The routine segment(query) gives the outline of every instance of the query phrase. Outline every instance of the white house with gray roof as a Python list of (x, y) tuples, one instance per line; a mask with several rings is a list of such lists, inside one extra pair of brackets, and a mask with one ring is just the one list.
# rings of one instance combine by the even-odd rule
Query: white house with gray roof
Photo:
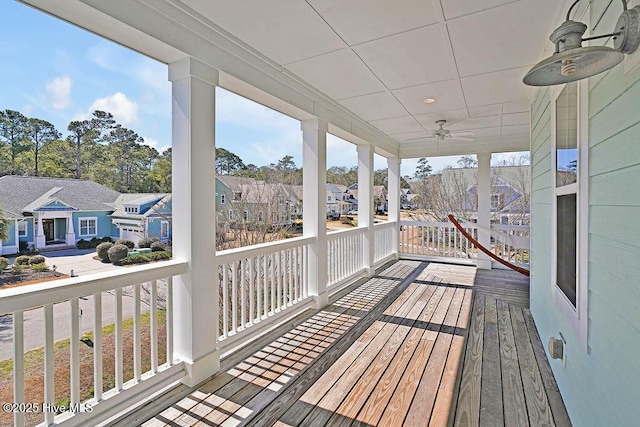
[(7, 240), (0, 242), (0, 253), (5, 254), (13, 254), (18, 252), (21, 240), (29, 246), (40, 250), (75, 246), (80, 239), (88, 240), (108, 236), (114, 239), (127, 238), (137, 242), (140, 238), (153, 235), (165, 240), (171, 238), (171, 213), (170, 194), (122, 194), (92, 181), (69, 179), (14, 176), (2, 176), (0, 180), (0, 207), (5, 218), (9, 220)]

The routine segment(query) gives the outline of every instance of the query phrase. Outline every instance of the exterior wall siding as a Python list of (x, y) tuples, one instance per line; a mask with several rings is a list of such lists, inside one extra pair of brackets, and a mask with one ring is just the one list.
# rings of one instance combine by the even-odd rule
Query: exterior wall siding
[[(84, 239), (89, 240), (93, 237), (101, 238), (102, 237), (111, 235), (111, 227), (112, 223), (111, 221), (110, 212), (74, 212), (72, 215), (76, 240)], [(80, 230), (80, 218), (86, 218), (89, 217), (97, 217), (97, 235), (82, 236)]]
[(3, 241), (2, 244), (4, 246), (12, 246), (17, 245), (16, 238), (16, 227), (17, 225), (15, 220), (12, 219), (8, 221), (7, 232), (8, 240)]
[[(559, 360), (551, 360), (551, 365), (573, 424), (583, 426), (620, 425), (636, 425), (640, 417), (640, 407), (636, 404), (640, 392), (640, 285), (640, 225), (636, 220), (640, 215), (640, 143), (640, 66), (630, 70), (627, 61), (638, 61), (640, 52), (636, 52), (617, 67), (589, 80), (589, 212), (588, 235), (588, 348), (582, 345), (574, 328), (558, 310), (553, 300), (551, 280), (552, 227), (551, 150), (551, 107), (549, 89), (539, 89), (533, 96), (531, 130), (532, 195), (532, 243), (531, 308), (543, 342), (561, 332), (566, 340), (566, 367)], [(608, 23), (599, 25), (596, 33), (612, 28), (619, 13), (619, 4), (613, 3), (604, 15)], [(609, 2), (597, 0), (592, 5), (590, 29)]]
[[(34, 223), (33, 218), (29, 217), (24, 219), (27, 223), (27, 235), (25, 236), (19, 237), (19, 240), (24, 241), (26, 241), (30, 243), (34, 241), (35, 232), (34, 227)], [(3, 242), (3, 245), (9, 245), (9, 243)], [(14, 239), (14, 237), (10, 235), (10, 239)]]

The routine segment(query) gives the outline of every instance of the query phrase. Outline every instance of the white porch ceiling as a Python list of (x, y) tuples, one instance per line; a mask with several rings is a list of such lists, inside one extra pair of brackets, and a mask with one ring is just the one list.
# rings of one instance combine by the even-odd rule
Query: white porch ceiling
[[(224, 0), (183, 0), (188, 6), (328, 96), (397, 142), (401, 152), (405, 146), (414, 152), (422, 137), (426, 147), (433, 145), (427, 133), (437, 128), (435, 120), (446, 119), (451, 130), (473, 132), (483, 150), (490, 149), (492, 139), (498, 141), (495, 150), (504, 149), (507, 136), (514, 149), (527, 149), (529, 144), (529, 89), (520, 82), (527, 70), (538, 61), (550, 32), (554, 27), (558, 4), (557, 0), (308, 0), (304, 1), (280, 0), (247, 0), (231, 2)], [(422, 101), (427, 98), (436, 98), (436, 103), (427, 105)], [(449, 145), (460, 144), (450, 140)]]
[[(189, 55), (221, 71), (220, 85), (303, 120), (316, 116), (329, 121), (330, 130), (356, 143), (373, 142), (378, 152), (405, 157), (525, 150), (529, 149), (529, 90), (521, 81), (526, 71), (541, 59), (544, 50), (552, 47), (547, 36), (557, 27), (569, 0), (156, 0), (68, 0), (57, 2), (46, 0), (20, 0), (151, 56), (168, 63)], [(474, 142), (447, 141), (438, 145), (428, 137), (439, 119), (445, 119), (450, 130), (474, 132)], [(425, 98), (436, 98), (436, 104), (424, 104)]]

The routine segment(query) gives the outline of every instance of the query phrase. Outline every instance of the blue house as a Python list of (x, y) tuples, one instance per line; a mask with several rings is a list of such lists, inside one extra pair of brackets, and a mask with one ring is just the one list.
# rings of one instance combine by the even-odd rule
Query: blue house
[(122, 194), (94, 182), (85, 180), (14, 176), (2, 176), (0, 180), (0, 207), (5, 218), (9, 220), (8, 238), (0, 243), (0, 253), (5, 254), (18, 253), (20, 241), (24, 241), (28, 246), (41, 250), (74, 246), (81, 239), (89, 240), (96, 237), (128, 238), (136, 242), (143, 237), (157, 236), (165, 241), (171, 239), (171, 207), (170, 194)]

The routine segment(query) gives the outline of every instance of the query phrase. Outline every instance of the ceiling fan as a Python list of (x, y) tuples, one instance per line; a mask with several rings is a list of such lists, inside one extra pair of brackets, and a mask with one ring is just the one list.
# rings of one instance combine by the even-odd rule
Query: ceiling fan
[(448, 129), (444, 129), (444, 125), (446, 124), (446, 120), (437, 120), (436, 123), (439, 127), (438, 129), (431, 131), (431, 135), (428, 136), (428, 138), (435, 138), (438, 142), (447, 140), (470, 141), (474, 140), (472, 132), (452, 132)]

